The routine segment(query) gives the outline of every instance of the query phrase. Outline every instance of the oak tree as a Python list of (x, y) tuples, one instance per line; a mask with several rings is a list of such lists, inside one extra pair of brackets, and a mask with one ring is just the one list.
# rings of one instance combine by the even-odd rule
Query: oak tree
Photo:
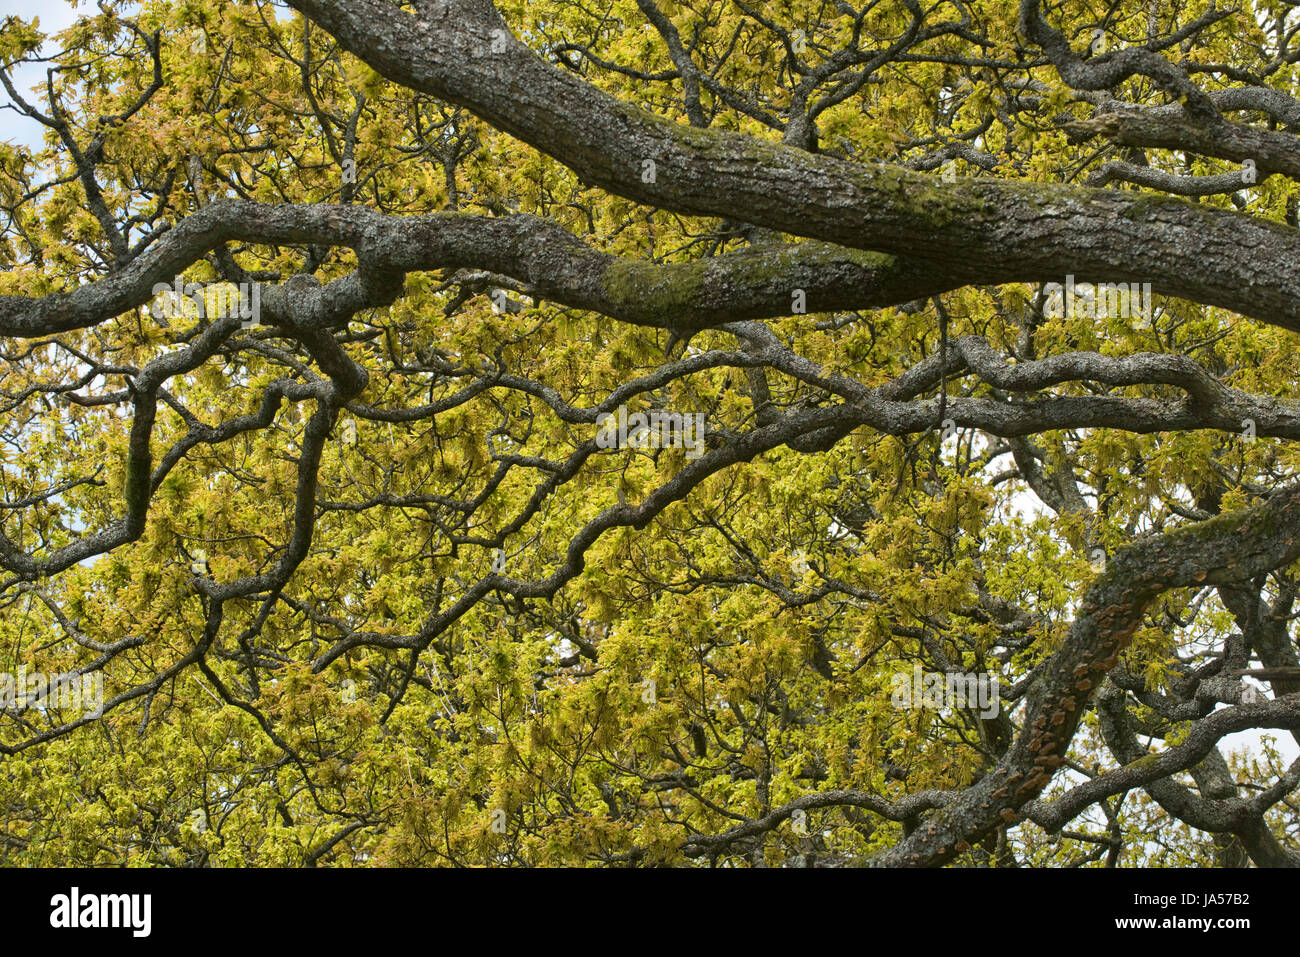
[(0, 861), (11, 864), (1247, 865), (1300, 865), (1299, 764), (1272, 735), (1300, 733), (1300, 669), (1295, 631), (1300, 545), (1300, 367), (1299, 14), (1284, 0), (1043, 3), (1038, 0), (411, 0), (104, 0), (56, 35), (19, 16), (0, 29), (0, 70), (10, 109), (40, 131), (39, 145), (0, 145), (0, 671), (101, 680), (102, 710), (16, 689), (0, 714)]

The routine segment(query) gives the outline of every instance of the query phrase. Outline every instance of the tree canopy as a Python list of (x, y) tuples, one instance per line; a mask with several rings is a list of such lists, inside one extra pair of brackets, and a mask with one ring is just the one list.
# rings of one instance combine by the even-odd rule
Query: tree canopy
[(0, 28), (0, 73), (11, 110), (41, 131), (40, 146), (0, 143), (0, 670), (102, 681), (102, 709), (15, 693), (0, 712), (0, 861), (9, 864), (181, 865), (1300, 866), (1300, 760), (1300, 676), (1293, 622), (1300, 590), (1300, 360), (1300, 49), (1294, 4), (1000, 0), (287, 0), (104, 0), (56, 35), (18, 16)]

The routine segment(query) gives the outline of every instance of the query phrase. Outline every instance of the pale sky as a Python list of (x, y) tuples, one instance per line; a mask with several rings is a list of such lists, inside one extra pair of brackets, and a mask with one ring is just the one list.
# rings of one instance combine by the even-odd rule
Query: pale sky
[[(39, 17), (39, 27), (43, 33), (55, 33), (71, 25), (77, 17), (78, 11), (66, 0), (0, 0), (0, 20), (8, 16), (18, 16), (25, 20)], [(16, 112), (11, 106), (7, 95), (0, 88), (0, 98), (7, 108), (0, 110), (0, 139), (24, 144), (32, 148), (40, 147), (43, 129), (40, 124)], [(16, 70), (12, 78), (18, 91), (28, 102), (42, 109), (45, 105), (44, 98), (29, 94), (32, 87), (45, 81), (45, 68), (37, 63)], [(79, 6), (81, 12), (96, 12), (95, 4), (82, 1)], [(44, 53), (54, 52), (56, 45), (47, 42)]]

